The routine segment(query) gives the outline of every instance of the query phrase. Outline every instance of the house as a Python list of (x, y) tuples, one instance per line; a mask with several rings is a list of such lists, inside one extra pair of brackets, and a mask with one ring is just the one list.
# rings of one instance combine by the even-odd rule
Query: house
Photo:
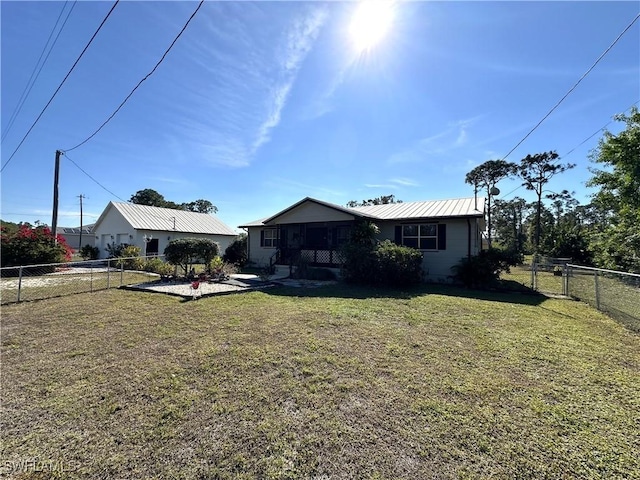
[(259, 265), (287, 265), (299, 255), (313, 265), (339, 269), (341, 262), (340, 247), (348, 241), (351, 229), (357, 221), (371, 221), (379, 227), (378, 240), (389, 239), (398, 244), (420, 249), (423, 254), (423, 268), (426, 279), (431, 281), (446, 280), (452, 275), (451, 268), (464, 257), (477, 254), (481, 248), (481, 233), (485, 228), (483, 198), (465, 198), (446, 200), (411, 202), (348, 208), (307, 197), (272, 216), (240, 226), (248, 232), (248, 259)]
[(107, 244), (128, 244), (140, 247), (142, 255), (158, 255), (163, 253), (166, 246), (172, 240), (180, 238), (210, 238), (218, 243), (222, 254), (238, 235), (220, 220), (212, 215), (181, 210), (149, 206), (123, 202), (110, 202), (100, 216), (94, 226), (93, 231), (95, 246), (99, 248), (99, 258), (108, 258)]
[(94, 241), (94, 236), (92, 232), (93, 230), (94, 224), (90, 224), (82, 227), (56, 227), (56, 233), (64, 238), (67, 245), (75, 250), (79, 250), (84, 245), (93, 245)]

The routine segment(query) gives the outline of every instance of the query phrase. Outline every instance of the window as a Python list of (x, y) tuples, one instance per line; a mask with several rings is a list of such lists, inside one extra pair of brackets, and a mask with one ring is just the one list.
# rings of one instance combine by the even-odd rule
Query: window
[(418, 225), (402, 225), (402, 237), (401, 241), (402, 245), (423, 250), (434, 250), (438, 249), (438, 224), (422, 224)]
[(278, 229), (274, 228), (271, 228), (262, 230), (261, 241), (261, 246), (269, 248), (276, 248), (278, 245)]

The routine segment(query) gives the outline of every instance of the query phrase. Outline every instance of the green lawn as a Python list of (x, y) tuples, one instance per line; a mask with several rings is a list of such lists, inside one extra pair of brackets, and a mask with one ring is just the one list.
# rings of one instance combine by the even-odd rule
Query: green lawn
[[(2, 306), (2, 363), (1, 472), (10, 478), (63, 478), (358, 479), (493, 478), (640, 478), (640, 337), (583, 303), (531, 295), (476, 293), (453, 288), (426, 286), (406, 292), (357, 288), (339, 285), (317, 289), (279, 289), (186, 301), (165, 295), (115, 290)], [(39, 473), (23, 463), (35, 459), (55, 472)]]

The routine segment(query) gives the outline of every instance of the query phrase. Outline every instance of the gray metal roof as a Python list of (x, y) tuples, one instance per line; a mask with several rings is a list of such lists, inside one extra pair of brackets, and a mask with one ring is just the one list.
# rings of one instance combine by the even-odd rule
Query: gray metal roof
[(426, 218), (465, 217), (482, 217), (484, 214), (484, 198), (478, 197), (476, 202), (475, 197), (443, 200), (408, 202), (370, 206), (356, 207), (350, 208), (362, 214), (384, 220), (398, 220), (403, 219)]
[(217, 218), (209, 214), (135, 204), (126, 202), (111, 202), (96, 224), (98, 224), (111, 206), (121, 213), (126, 220), (135, 230), (172, 231), (190, 233), (225, 235), (238, 235), (233, 230)]
[(405, 202), (381, 205), (358, 207), (343, 207), (307, 197), (275, 215), (244, 224), (239, 228), (256, 227), (261, 226), (306, 201), (312, 201), (334, 209), (373, 219), (386, 220), (399, 220), (423, 218), (484, 217), (484, 198), (478, 197), (476, 201), (475, 197), (444, 200)]

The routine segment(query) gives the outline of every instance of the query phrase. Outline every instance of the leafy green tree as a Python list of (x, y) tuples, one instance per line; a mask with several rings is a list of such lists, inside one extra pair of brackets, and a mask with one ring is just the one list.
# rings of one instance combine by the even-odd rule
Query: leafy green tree
[(203, 263), (207, 266), (219, 253), (219, 247), (217, 243), (210, 239), (204, 238), (183, 238), (170, 241), (164, 251), (165, 260), (171, 264), (180, 266), (187, 275), (192, 268), (194, 263)]
[(132, 195), (129, 201), (136, 204), (167, 208), (190, 211), (200, 213), (215, 213), (218, 211), (217, 207), (207, 200), (203, 199), (199, 199), (192, 202), (183, 203), (179, 204), (172, 201), (166, 200), (164, 196), (152, 189), (140, 190), (133, 195)]
[(600, 216), (608, 219), (592, 238), (596, 264), (605, 268), (620, 269), (640, 273), (640, 112), (635, 106), (628, 115), (622, 114), (614, 117), (617, 121), (626, 123), (626, 128), (617, 135), (605, 131), (590, 159), (595, 163), (601, 165), (604, 169), (591, 168), (593, 177), (587, 182), (587, 186), (600, 188), (593, 196), (593, 204), (599, 211)]
[(396, 199), (392, 193), (391, 195), (382, 196), (367, 200), (363, 200), (359, 202), (354, 200), (347, 202), (346, 206), (349, 208), (361, 206), (365, 206), (384, 205), (389, 204), (402, 203), (402, 200)]
[(527, 202), (520, 197), (516, 197), (511, 200), (496, 200), (494, 205), (493, 212), (494, 219), (493, 225), (496, 236), (502, 248), (520, 254), (525, 254), (525, 249), (526, 236), (525, 223), (526, 219), (530, 213), (533, 204)]
[(550, 151), (532, 155), (528, 155), (520, 161), (518, 172), (523, 181), (523, 185), (528, 190), (534, 191), (537, 197), (536, 208), (534, 243), (534, 251), (537, 253), (540, 245), (541, 225), (542, 199), (545, 185), (549, 182), (552, 177), (574, 167), (576, 164), (563, 164), (557, 163), (559, 156), (555, 151)]
[(165, 207), (167, 203), (163, 195), (152, 189), (145, 189), (137, 191), (134, 195), (132, 195), (129, 201), (132, 203), (143, 205), (159, 207)]
[(502, 180), (516, 174), (518, 168), (515, 164), (502, 160), (489, 160), (476, 167), (466, 174), (465, 183), (473, 185), (476, 193), (480, 189), (484, 189), (486, 193), (487, 203), (487, 217), (488, 245), (491, 249), (492, 237), (491, 199), (498, 183)]
[(181, 208), (185, 210), (200, 213), (206, 213), (208, 214), (217, 212), (217, 207), (207, 200), (199, 199), (192, 202), (186, 203), (181, 204)]

